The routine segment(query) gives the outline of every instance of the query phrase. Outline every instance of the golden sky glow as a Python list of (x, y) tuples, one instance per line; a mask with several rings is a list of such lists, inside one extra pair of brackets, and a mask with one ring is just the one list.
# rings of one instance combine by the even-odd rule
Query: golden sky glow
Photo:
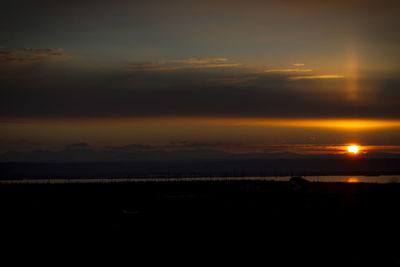
[(331, 128), (343, 130), (347, 130), (356, 129), (360, 130), (367, 129), (371, 129), (396, 127), (400, 127), (400, 120), (373, 120), (345, 119), (273, 119), (271, 120), (267, 119), (265, 120), (258, 120), (238, 121), (237, 124), (247, 125), (274, 126), (295, 127), (318, 128)]
[[(273, 129), (289, 129), (293, 128), (316, 129), (331, 131), (356, 132), (365, 132), (377, 130), (381, 130), (400, 129), (400, 120), (357, 119), (272, 119), (250, 118), (217, 118), (181, 117), (149, 118), (113, 118), (91, 119), (70, 119), (54, 120), (48, 119), (32, 120), (25, 120), (13, 122), (5, 122), (1, 123), (5, 133), (6, 132), (13, 129), (24, 132), (22, 129), (37, 128), (43, 132), (61, 128), (72, 129), (76, 128), (80, 132), (87, 127), (110, 130), (115, 129), (138, 127), (142, 130), (146, 129), (152, 131), (156, 128), (161, 127), (167, 128), (176, 127), (177, 131), (182, 131), (182, 129), (196, 128), (198, 132), (201, 129), (210, 129), (210, 127), (234, 127), (240, 132), (240, 128), (257, 127), (253, 129), (260, 129), (264, 128)], [(101, 135), (101, 131), (97, 134)]]
[(300, 76), (295, 76), (289, 77), (290, 80), (294, 80), (309, 79), (341, 79), (345, 77), (346, 76), (341, 75), (330, 74), (326, 75), (318, 75)]
[(45, 149), (61, 148), (70, 143), (88, 142), (95, 147), (102, 147), (110, 145), (117, 146), (140, 143), (145, 144), (167, 144), (171, 142), (187, 141), (208, 143), (223, 142), (230, 144), (218, 149), (240, 153), (245, 152), (259, 152), (265, 149), (273, 152), (290, 151), (296, 153), (316, 154), (325, 153), (332, 154), (347, 153), (347, 147), (352, 144), (363, 143), (361, 154), (375, 151), (399, 153), (400, 149), (394, 139), (400, 132), (400, 122), (395, 120), (389, 120), (299, 119), (271, 119), (197, 118), (129, 118), (105, 119), (77, 119), (20, 121), (16, 122), (1, 123), (0, 141), (3, 140), (3, 151), (23, 148), (24, 146)]
[[(164, 118), (160, 117), (156, 118), (152, 117), (148, 118), (113, 118), (91, 119), (74, 119), (72, 120), (66, 119), (54, 121), (55, 120), (35, 120), (35, 123), (40, 123), (67, 124), (104, 125), (159, 125), (157, 124), (166, 125), (221, 125), (244, 126), (266, 126), (289, 127), (314, 128), (326, 128), (342, 130), (366, 130), (373, 129), (396, 128), (400, 127), (400, 120), (359, 119), (288, 119), (268, 118), (264, 119), (260, 118), (226, 118), (176, 117), (168, 117)], [(28, 120), (24, 123), (30, 123)]]
[(144, 119), (138, 118), (110, 120), (102, 120), (94, 121), (94, 123), (117, 124), (135, 123), (144, 124), (152, 124), (156, 123), (165, 124), (205, 124), (234, 125), (238, 126), (242, 125), (257, 126), (268, 126), (291, 127), (314, 128), (328, 128), (342, 130), (361, 130), (389, 128), (393, 128), (400, 127), (400, 120), (388, 120), (366, 119), (264, 119), (242, 118), (146, 118)]

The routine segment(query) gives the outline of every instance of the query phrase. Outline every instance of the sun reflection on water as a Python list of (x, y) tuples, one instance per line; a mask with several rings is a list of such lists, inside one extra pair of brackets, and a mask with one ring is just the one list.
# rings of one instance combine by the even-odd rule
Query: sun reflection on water
[(347, 180), (348, 183), (359, 183), (360, 182), (359, 178), (355, 177), (349, 177)]

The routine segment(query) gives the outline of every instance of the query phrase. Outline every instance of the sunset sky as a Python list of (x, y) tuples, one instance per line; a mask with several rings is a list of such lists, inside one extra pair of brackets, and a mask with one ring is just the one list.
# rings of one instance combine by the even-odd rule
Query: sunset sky
[(58, 150), (75, 143), (84, 143), (95, 149), (139, 144), (164, 147), (200, 147), (217, 149), (236, 153), (257, 152), (335, 153), (345, 151), (348, 144), (362, 144), (364, 153), (371, 151), (400, 152), (400, 19), (398, 13), (400, 6), (399, 1), (345, 0), (270, 0), (250, 0), (244, 1), (206, 0), (88, 1), (4, 0), (2, 4), (0, 20), (0, 154), (7, 151)]

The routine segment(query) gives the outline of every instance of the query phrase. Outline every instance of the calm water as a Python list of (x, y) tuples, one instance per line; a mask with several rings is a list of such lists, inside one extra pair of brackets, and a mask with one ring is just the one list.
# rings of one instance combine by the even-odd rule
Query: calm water
[[(85, 178), (63, 179), (32, 179), (10, 180), (1, 180), (0, 184), (49, 184), (84, 183), (114, 183), (129, 182), (134, 183), (157, 182), (176, 182), (183, 181), (187, 182), (206, 181), (287, 181), (292, 177), (287, 176), (285, 177), (199, 177), (193, 178), (189, 177), (185, 178), (91, 178), (89, 179)], [(400, 175), (385, 175), (381, 176), (307, 176), (303, 178), (313, 182), (335, 182), (358, 183), (400, 183)]]

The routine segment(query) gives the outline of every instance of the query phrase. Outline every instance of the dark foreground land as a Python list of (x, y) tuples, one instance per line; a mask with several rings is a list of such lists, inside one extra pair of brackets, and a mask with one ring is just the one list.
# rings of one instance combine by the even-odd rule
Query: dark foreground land
[(229, 264), (238, 263), (242, 265), (263, 264), (317, 264), (321, 266), (353, 264), (383, 266), (400, 264), (399, 242), (400, 232), (400, 184), (310, 183), (301, 186), (288, 182), (244, 181), (223, 181), (217, 182), (122, 183), (108, 184), (20, 184), (0, 185), (0, 203), (2, 242), (7, 242), (8, 247), (19, 251), (24, 248), (38, 247), (38, 240), (47, 242), (46, 250), (71, 242), (67, 255), (78, 247), (101, 246), (103, 250), (123, 249), (132, 261), (145, 258), (148, 263), (160, 261), (165, 265), (183, 263), (189, 266), (196, 264)]

